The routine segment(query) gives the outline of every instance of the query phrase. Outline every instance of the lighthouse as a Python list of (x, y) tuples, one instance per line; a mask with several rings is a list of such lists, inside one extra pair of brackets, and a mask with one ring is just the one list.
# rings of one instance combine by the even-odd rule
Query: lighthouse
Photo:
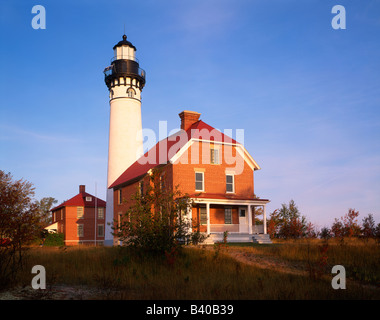
[(105, 245), (113, 245), (112, 227), (114, 219), (114, 205), (113, 190), (109, 188), (116, 179), (133, 163), (142, 155), (143, 149), (142, 124), (141, 113), (141, 93), (145, 83), (145, 71), (139, 67), (139, 63), (135, 56), (136, 48), (132, 43), (127, 40), (127, 36), (123, 35), (122, 40), (113, 47), (114, 55), (111, 61), (111, 65), (104, 69), (105, 82), (109, 91), (109, 99), (110, 109), (108, 163), (107, 184), (106, 209)]

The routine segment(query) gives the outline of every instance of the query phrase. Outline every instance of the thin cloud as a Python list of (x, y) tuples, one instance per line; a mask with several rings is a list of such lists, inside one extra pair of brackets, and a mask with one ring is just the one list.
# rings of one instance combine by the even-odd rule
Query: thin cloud
[(59, 142), (64, 143), (71, 142), (82, 142), (82, 140), (73, 137), (56, 135), (41, 133), (29, 130), (23, 129), (17, 126), (12, 126), (0, 124), (0, 140), (14, 140), (25, 139), (32, 140), (30, 139), (36, 140), (42, 142), (51, 142), (55, 143)]

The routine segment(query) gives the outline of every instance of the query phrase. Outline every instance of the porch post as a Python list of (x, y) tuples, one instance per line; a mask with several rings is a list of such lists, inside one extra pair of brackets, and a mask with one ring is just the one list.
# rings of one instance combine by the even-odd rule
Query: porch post
[(206, 207), (207, 221), (207, 234), (210, 234), (210, 203), (206, 203)]
[(264, 234), (267, 234), (267, 226), (266, 211), (266, 205), (263, 205), (263, 222), (264, 230)]
[(189, 233), (192, 233), (192, 207), (187, 207), (187, 222), (191, 223), (190, 224), (189, 231)]
[(248, 205), (248, 233), (251, 234), (252, 234), (252, 209), (251, 205)]

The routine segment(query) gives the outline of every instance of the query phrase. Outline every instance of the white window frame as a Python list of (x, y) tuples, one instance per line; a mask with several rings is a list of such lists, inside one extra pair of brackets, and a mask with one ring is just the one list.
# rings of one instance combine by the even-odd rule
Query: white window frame
[(98, 207), (97, 210), (97, 219), (104, 219), (104, 212), (105, 210), (104, 209), (106, 208), (102, 207)]
[[(195, 171), (195, 191), (204, 191), (205, 189), (205, 183), (204, 176), (204, 172), (199, 171)], [(202, 187), (201, 189), (197, 189), (197, 182), (201, 182), (199, 181), (197, 181), (197, 174), (201, 174), (202, 176)]]
[[(213, 147), (211, 147), (210, 150), (210, 164), (219, 165), (220, 163), (220, 155), (219, 148)], [(212, 161), (213, 160), (215, 161)]]
[(90, 196), (86, 196), (85, 200), (88, 202), (91, 202), (92, 201), (92, 197)]
[(118, 203), (119, 205), (122, 204), (122, 189), (118, 189), (117, 193), (118, 191)]
[[(199, 224), (202, 225), (207, 225), (207, 209), (206, 205), (201, 205), (199, 208)], [(205, 214), (205, 218), (204, 216), (202, 220), (202, 209), (204, 209), (203, 215), (204, 214)]]
[[(105, 233), (104, 226), (104, 224), (99, 224), (98, 223), (97, 228), (98, 237), (104, 237)], [(102, 232), (101, 233), (99, 228), (101, 228)]]
[(126, 90), (128, 91), (126, 92), (128, 97), (130, 98), (134, 98), (136, 96), (136, 92), (134, 88), (130, 87)]
[(84, 237), (84, 224), (77, 224), (77, 236), (80, 237)]
[[(224, 210), (225, 210), (224, 217), (224, 224), (232, 224), (233, 222), (232, 211), (232, 207), (225, 207)], [(227, 222), (226, 220), (227, 210), (231, 211), (230, 212), (230, 222)]]
[[(235, 193), (235, 175), (233, 174), (228, 173), (227, 175), (226, 173), (226, 193)], [(230, 184), (231, 184), (231, 183), (228, 183), (227, 181), (227, 177), (230, 176), (232, 177), (232, 190), (233, 191), (228, 191), (227, 189), (227, 185)]]
[[(84, 217), (84, 207), (82, 206), (78, 206), (77, 209), (77, 219), (83, 219)], [(81, 210), (81, 215), (80, 213)]]

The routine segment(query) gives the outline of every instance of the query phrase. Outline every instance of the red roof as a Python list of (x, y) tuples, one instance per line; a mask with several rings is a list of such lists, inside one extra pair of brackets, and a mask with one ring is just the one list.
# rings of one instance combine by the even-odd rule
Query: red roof
[[(192, 125), (185, 131), (182, 130), (160, 141), (129, 167), (121, 175), (109, 188), (112, 188), (144, 175), (151, 169), (163, 164), (167, 164), (170, 159), (191, 139), (200, 139), (220, 142), (237, 143), (235, 140), (229, 137), (218, 130), (212, 127), (201, 120), (199, 120)], [(170, 149), (175, 145), (176, 145), (174, 152)], [(157, 152), (160, 150), (164, 150), (167, 152)]]
[[(97, 201), (96, 203), (97, 207), (106, 207), (106, 202), (98, 198), (97, 198), (90, 194), (86, 192), (81, 192), (75, 196), (52, 209), (51, 210), (53, 211), (58, 209), (62, 207), (71, 206), (96, 207), (95, 206), (95, 198)], [(91, 197), (91, 201), (86, 201), (86, 197)]]

